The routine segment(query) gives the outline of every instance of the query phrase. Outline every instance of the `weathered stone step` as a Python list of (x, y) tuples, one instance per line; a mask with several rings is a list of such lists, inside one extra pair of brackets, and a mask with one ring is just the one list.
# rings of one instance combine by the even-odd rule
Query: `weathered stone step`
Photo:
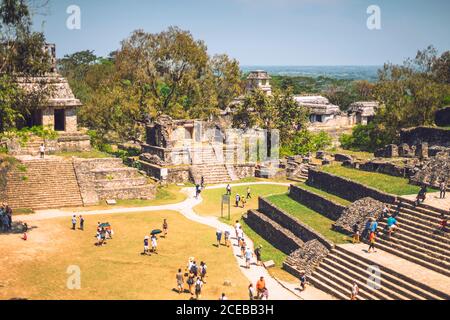
[(389, 242), (379, 237), (376, 246), (377, 248), (393, 254), (400, 257), (423, 266), (427, 268), (450, 277), (450, 266), (439, 260), (431, 257), (420, 252), (417, 252), (414, 250), (395, 243)]
[[(450, 239), (443, 237), (439, 237), (436, 235), (431, 233), (415, 227), (416, 225), (412, 224), (408, 221), (397, 219), (399, 223), (399, 227), (393, 235), (400, 234), (404, 234), (409, 237), (415, 239), (421, 243), (423, 242), (432, 245), (440, 247), (446, 250), (450, 250)], [(385, 232), (388, 224), (381, 222), (379, 224)]]
[[(446, 300), (450, 299), (449, 295), (436, 289), (431, 287), (424, 283), (418, 281), (383, 265), (377, 264), (378, 267), (382, 273), (382, 278), (389, 280), (388, 284), (395, 284), (400, 287), (404, 295), (411, 295), (411, 299), (417, 299), (419, 296), (426, 299), (441, 300)], [(354, 253), (340, 246), (336, 246), (333, 252), (333, 256), (345, 261), (346, 265), (350, 268), (354, 266), (366, 270), (374, 265), (374, 262), (368, 259)]]
[[(372, 299), (393, 300), (392, 296), (388, 295), (381, 290), (374, 290), (374, 288), (369, 286), (364, 277), (361, 277), (360, 275), (353, 271), (344, 267), (340, 267), (331, 259), (325, 258), (320, 265), (319, 268), (323, 269), (333, 274), (334, 276), (351, 284), (356, 283), (361, 291), (362, 289), (373, 297)], [(390, 290), (388, 290), (391, 294)]]
[[(314, 276), (320, 276), (327, 279), (327, 283), (343, 293), (347, 291), (350, 298), (351, 290), (352, 287), (354, 282), (350, 281), (350, 282), (344, 279), (338, 277), (334, 274), (320, 267), (314, 272)], [(380, 299), (371, 294), (364, 289), (360, 287), (359, 289), (359, 293), (358, 297), (367, 300), (378, 300)], [(350, 288), (344, 291), (343, 288)]]

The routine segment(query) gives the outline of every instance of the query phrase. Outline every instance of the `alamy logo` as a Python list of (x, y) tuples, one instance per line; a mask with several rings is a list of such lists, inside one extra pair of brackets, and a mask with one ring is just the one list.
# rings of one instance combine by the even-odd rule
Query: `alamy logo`
[(80, 30), (81, 28), (81, 10), (79, 6), (75, 5), (71, 5), (67, 8), (66, 13), (70, 15), (69, 16), (66, 21), (66, 27), (70, 30)]
[(81, 288), (81, 271), (80, 267), (75, 265), (72, 265), (67, 268), (66, 273), (70, 275), (67, 279), (67, 288), (70, 290), (80, 290)]
[(375, 5), (372, 5), (367, 8), (367, 14), (371, 15), (367, 18), (367, 28), (370, 30), (381, 30), (381, 10), (379, 6)]

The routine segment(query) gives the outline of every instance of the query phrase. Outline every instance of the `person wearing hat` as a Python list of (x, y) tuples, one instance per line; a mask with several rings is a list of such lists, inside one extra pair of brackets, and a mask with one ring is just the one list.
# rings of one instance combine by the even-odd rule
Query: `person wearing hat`
[(259, 245), (254, 251), (256, 258), (258, 267), (259, 266), (263, 265), (262, 264), (261, 253), (262, 247), (263, 249), (262, 245)]
[(149, 255), (150, 255), (149, 250), (149, 236), (145, 236), (144, 241), (144, 254)]

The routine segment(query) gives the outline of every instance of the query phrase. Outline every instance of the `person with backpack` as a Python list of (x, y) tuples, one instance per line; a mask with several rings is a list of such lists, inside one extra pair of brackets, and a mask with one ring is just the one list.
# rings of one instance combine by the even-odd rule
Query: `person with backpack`
[(207, 267), (206, 263), (202, 261), (200, 264), (200, 276), (203, 283), (206, 283), (205, 280), (207, 272)]
[(228, 247), (230, 247), (230, 233), (227, 229), (224, 233), (224, 237), (225, 245)]
[(195, 292), (196, 300), (198, 300), (201, 296), (202, 291), (203, 283), (200, 277), (197, 277), (197, 281), (195, 283)]
[(239, 194), (236, 194), (235, 201), (235, 205), (238, 209), (239, 205), (241, 198)]
[(222, 232), (219, 228), (218, 230), (217, 228), (216, 233), (217, 247), (220, 248), (222, 236)]
[(190, 271), (196, 278), (198, 275), (198, 267), (195, 261), (193, 261), (190, 269)]
[(195, 277), (193, 273), (191, 272), (190, 271), (188, 277), (187, 281), (188, 289), (192, 297), (194, 294), (194, 293), (192, 289), (194, 285), (195, 281)]

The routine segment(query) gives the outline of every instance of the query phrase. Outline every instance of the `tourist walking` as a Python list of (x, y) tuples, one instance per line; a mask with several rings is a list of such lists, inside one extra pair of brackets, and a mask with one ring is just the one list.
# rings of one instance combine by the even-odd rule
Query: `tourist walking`
[(152, 247), (152, 251), (153, 253), (157, 253), (157, 239), (156, 235), (152, 235), (151, 238)]
[(362, 235), (363, 240), (364, 239), (367, 239), (370, 234), (370, 230), (373, 220), (373, 219), (371, 216), (367, 221), (364, 228)]
[(190, 269), (190, 271), (196, 278), (198, 275), (198, 267), (195, 261), (193, 261)]
[(149, 236), (145, 236), (144, 239), (144, 255), (150, 255), (149, 244)]
[(199, 194), (200, 196), (201, 190), (200, 185), (198, 184), (196, 184), (196, 193), (195, 198), (198, 199)]
[(45, 150), (46, 152), (45, 145), (42, 143), (39, 148), (40, 158), (43, 159), (44, 159), (45, 155)]
[(250, 269), (251, 264), (251, 260), (253, 257), (253, 253), (250, 248), (251, 247), (247, 247), (244, 253), (246, 265), (247, 270), (248, 269)]
[(76, 230), (77, 219), (75, 214), (74, 216), (73, 214), (72, 221), (72, 230)]
[(247, 202), (245, 198), (243, 196), (241, 199), (241, 204), (242, 208), (245, 208)]
[(427, 190), (427, 186), (423, 184), (416, 198), (415, 206), (417, 206), (421, 203), (419, 202), (424, 202), (426, 199)]
[(353, 244), (361, 243), (360, 242), (360, 237), (359, 228), (358, 224), (354, 224), (353, 229), (353, 236), (352, 240)]
[(239, 227), (238, 232), (238, 237), (237, 235), (238, 243), (240, 243), (240, 241), (244, 242), (245, 240), (244, 235), (244, 231), (243, 233), (242, 227)]
[(235, 207), (239, 207), (239, 205), (241, 198), (239, 194), (236, 194), (235, 201)]
[(248, 291), (249, 297), (250, 300), (254, 300), (256, 295), (255, 294), (255, 290), (252, 283), (250, 283), (248, 287)]
[(442, 232), (446, 232), (448, 221), (448, 220), (445, 214), (443, 213), (442, 212), (441, 217), (442, 219), (440, 225), (440, 229)]
[(217, 228), (216, 233), (217, 247), (219, 248), (221, 244), (222, 236), (222, 232), (219, 228), (218, 230)]
[(388, 236), (391, 237), (392, 233), (394, 233), (397, 229), (398, 228), (397, 221), (393, 216), (390, 216), (387, 220), (387, 228)]
[(359, 288), (357, 284), (358, 283), (354, 283), (351, 290), (351, 295), (350, 299), (353, 300), (358, 300)]
[(241, 252), (241, 256), (244, 260), (245, 256), (246, 248), (247, 248), (246, 243), (244, 239), (245, 238), (241, 238), (240, 243)]
[(251, 190), (249, 186), (247, 189), (247, 192), (246, 199), (251, 199), (252, 198), (251, 195)]
[(237, 240), (238, 238), (238, 232), (241, 227), (241, 226), (238, 220), (237, 219), (234, 227), (235, 229), (235, 233)]
[(258, 299), (261, 299), (262, 297), (263, 292), (266, 287), (265, 279), (262, 275), (259, 280), (257, 282), (256, 287), (257, 295)]
[(306, 289), (306, 276), (305, 271), (301, 271), (300, 276), (300, 287), (301, 291), (305, 291)]
[(371, 249), (374, 253), (375, 252), (375, 248), (376, 234), (375, 232), (371, 232), (369, 238), (369, 244), (368, 253), (372, 252), (371, 251)]
[(204, 282), (202, 283), (206, 283), (205, 280), (207, 272), (207, 267), (206, 263), (202, 261), (200, 264), (200, 274), (201, 280)]
[(378, 229), (378, 221), (374, 220), (375, 221), (372, 221), (370, 229), (371, 232), (376, 233)]
[(184, 277), (181, 269), (178, 269), (178, 273), (176, 274), (177, 288), (177, 289), (180, 295), (183, 291)]
[(205, 187), (204, 176), (201, 176), (201, 188), (204, 189)]
[(230, 233), (227, 229), (224, 233), (224, 237), (225, 245), (228, 247), (230, 247)]
[(261, 266), (262, 264), (261, 252), (263, 247), (261, 246), (263, 245), (259, 245), (254, 251), (256, 258), (256, 260), (257, 266)]
[(80, 226), (80, 230), (83, 231), (84, 231), (84, 223), (85, 221), (83, 216), (81, 215), (79, 216)]
[(445, 199), (446, 194), (447, 184), (446, 180), (442, 180), (439, 186), (440, 192), (440, 199)]
[(168, 224), (167, 219), (164, 219), (163, 222), (163, 237), (166, 238), (168, 233)]
[(231, 190), (231, 186), (229, 183), (226, 187), (226, 193), (227, 195), (231, 195), (232, 194)]
[(192, 289), (194, 285), (195, 281), (195, 275), (191, 272), (190, 271), (188, 277), (187, 281), (189, 293), (192, 295), (190, 296), (194, 295), (194, 293)]
[(198, 300), (201, 296), (202, 291), (203, 283), (200, 277), (197, 277), (197, 280), (195, 284), (195, 292), (196, 300)]

